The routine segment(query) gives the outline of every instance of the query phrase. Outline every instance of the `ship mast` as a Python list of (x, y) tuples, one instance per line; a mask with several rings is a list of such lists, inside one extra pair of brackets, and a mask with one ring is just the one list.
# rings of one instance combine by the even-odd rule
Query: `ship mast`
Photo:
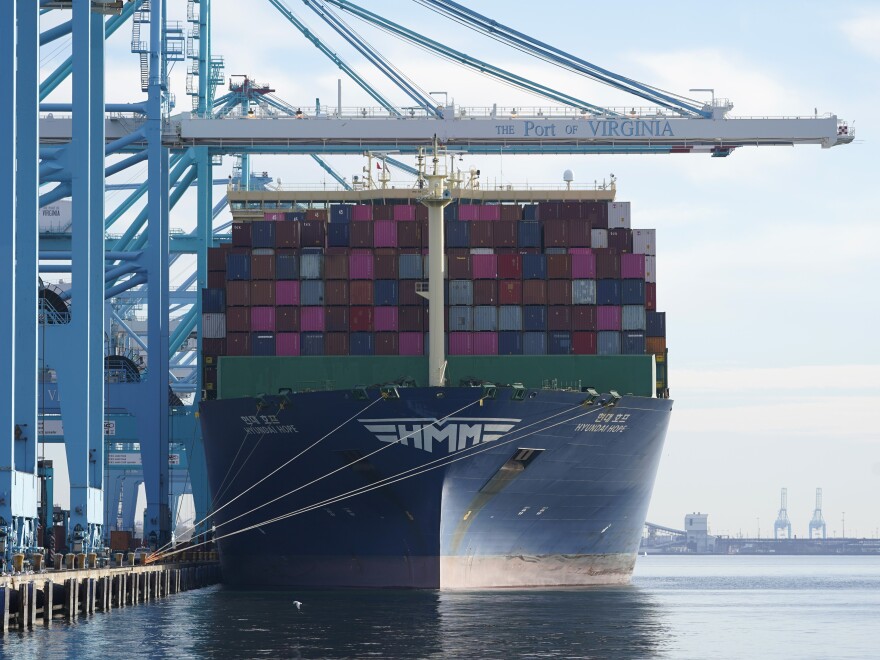
[[(432, 172), (426, 174), (427, 184), (427, 195), (419, 201), (428, 207), (428, 252), (429, 272), (427, 296), (429, 303), (429, 386), (444, 387), (446, 368), (444, 314), (445, 247), (444, 236), (444, 209), (451, 201), (451, 195), (444, 185), (445, 175), (440, 172), (437, 140), (435, 135)], [(419, 291), (424, 296), (425, 291)]]

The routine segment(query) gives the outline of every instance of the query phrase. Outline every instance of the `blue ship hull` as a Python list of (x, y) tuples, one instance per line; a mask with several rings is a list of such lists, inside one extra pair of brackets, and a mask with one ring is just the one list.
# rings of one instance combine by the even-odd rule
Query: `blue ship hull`
[(418, 388), (400, 388), (387, 398), (379, 390), (319, 392), (201, 402), (201, 421), (215, 513), (214, 522), (226, 582), (242, 587), (398, 587), (446, 589), (571, 586), (627, 583), (631, 576), (672, 406), (671, 400), (625, 396), (616, 402), (607, 394), (588, 404), (590, 396), (580, 392), (499, 388), (493, 398), (484, 398), (483, 388)]

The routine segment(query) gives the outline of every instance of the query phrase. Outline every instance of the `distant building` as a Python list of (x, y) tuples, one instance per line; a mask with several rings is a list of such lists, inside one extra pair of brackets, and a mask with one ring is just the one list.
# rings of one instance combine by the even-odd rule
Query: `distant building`
[(711, 553), (715, 552), (715, 545), (716, 537), (712, 536), (708, 534), (708, 514), (696, 513), (686, 514), (685, 520), (686, 544), (689, 552), (704, 553)]

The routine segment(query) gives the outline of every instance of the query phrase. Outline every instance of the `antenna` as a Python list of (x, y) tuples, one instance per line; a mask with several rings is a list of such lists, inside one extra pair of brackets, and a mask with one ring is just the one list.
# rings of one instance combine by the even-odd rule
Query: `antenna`
[(774, 523), (774, 539), (778, 539), (778, 532), (781, 530), (786, 532), (786, 538), (791, 539), (792, 535), (790, 522), (787, 511), (787, 488), (781, 488), (780, 507), (776, 520)]

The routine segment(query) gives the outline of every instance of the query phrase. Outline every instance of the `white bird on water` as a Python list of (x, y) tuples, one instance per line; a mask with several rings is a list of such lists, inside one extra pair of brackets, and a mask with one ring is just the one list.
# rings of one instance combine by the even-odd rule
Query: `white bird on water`
[(295, 606), (298, 611), (301, 611), (302, 604), (300, 601), (296, 600), (294, 601), (293, 602), (294, 607)]

